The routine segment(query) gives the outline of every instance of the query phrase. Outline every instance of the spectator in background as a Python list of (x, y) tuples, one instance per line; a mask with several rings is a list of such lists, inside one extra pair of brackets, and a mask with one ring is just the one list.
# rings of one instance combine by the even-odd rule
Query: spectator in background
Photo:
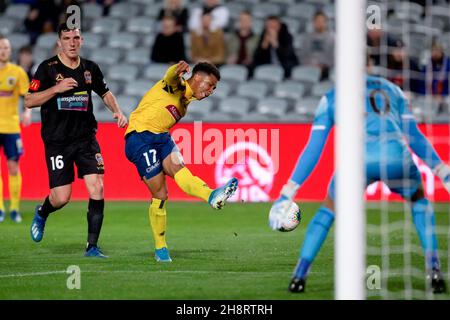
[(252, 76), (255, 67), (266, 64), (271, 64), (280, 65), (283, 67), (285, 74), (285, 78), (289, 78), (291, 75), (292, 68), (298, 65), (298, 59), (294, 50), (292, 37), (288, 30), (286, 25), (280, 21), (280, 18), (276, 16), (270, 16), (266, 18), (264, 30), (260, 38), (259, 43), (254, 54), (253, 63), (250, 71)]
[(383, 31), (379, 28), (373, 28), (367, 30), (367, 43), (368, 51), (370, 59), (375, 66), (379, 66), (380, 64), (381, 47), (382, 37)]
[(6, 0), (0, 0), (0, 13), (3, 13), (5, 11), (6, 7)]
[(387, 50), (388, 46), (396, 42), (396, 39), (386, 33), (382, 30), (381, 26), (374, 28), (369, 28), (367, 31), (367, 46), (370, 59), (375, 66), (386, 66), (387, 62), (386, 57), (387, 59)]
[[(3, 2), (7, 3), (18, 4), (25, 4), (32, 5), (38, 2), (38, 0), (9, 0), (11, 1), (6, 0)], [(0, 3), (2, 2), (1, 0)]]
[(211, 14), (212, 21), (210, 25), (211, 31), (218, 29), (226, 30), (228, 26), (230, 14), (228, 8), (220, 4), (220, 0), (204, 0), (204, 4), (202, 8), (194, 8), (189, 18), (188, 25), (190, 31), (198, 31), (202, 29), (202, 18), (203, 14), (207, 13)]
[(151, 55), (151, 59), (153, 62), (174, 64), (179, 62), (181, 60), (186, 60), (185, 53), (185, 48), (183, 34), (177, 30), (176, 21), (175, 16), (165, 16), (161, 22), (161, 31), (156, 37), (153, 46)]
[(389, 52), (387, 60), (388, 75), (387, 79), (397, 85), (409, 94), (409, 92), (413, 92), (417, 93), (419, 89), (420, 79), (421, 76), (418, 64), (415, 60), (410, 58), (407, 54), (402, 40), (392, 38), (388, 40), (388, 50)]
[(162, 21), (164, 17), (171, 16), (175, 18), (176, 24), (176, 31), (183, 33), (187, 31), (188, 11), (183, 5), (183, 0), (165, 0), (163, 9), (161, 7), (158, 17), (158, 21)]
[(435, 40), (432, 45), (431, 53), (431, 57), (427, 64), (421, 68), (421, 73), (422, 71), (424, 81), (421, 82), (419, 93), (424, 94), (432, 94), (436, 99), (441, 100), (443, 96), (448, 96), (449, 94), (450, 59), (445, 53), (445, 51), (441, 43)]
[(322, 71), (321, 76), (321, 80), (329, 79), (329, 69), (333, 66), (334, 58), (334, 34), (328, 30), (328, 17), (321, 11), (319, 11), (314, 14), (313, 21), (313, 31), (306, 34), (303, 43), (302, 41), (301, 60), (300, 58), (302, 64), (314, 66), (321, 68)]
[(257, 46), (259, 37), (254, 33), (252, 29), (253, 23), (253, 19), (250, 11), (245, 10), (240, 13), (239, 18), (238, 26), (237, 30), (231, 33), (227, 40), (227, 55), (227, 63), (232, 64), (238, 64), (243, 65), (249, 67), (253, 60), (253, 54)]
[(54, 0), (38, 0), (35, 4), (31, 5), (28, 13), (24, 23), (27, 31), (30, 37), (30, 44), (33, 45), (36, 43), (37, 39), (42, 33), (53, 32), (56, 30), (56, 26), (58, 22), (59, 12)]
[(30, 46), (24, 46), (20, 48), (18, 52), (17, 63), (27, 74), (29, 79), (33, 79), (34, 69), (34, 64), (32, 47)]
[(202, 28), (198, 31), (191, 31), (190, 35), (191, 39), (191, 57), (194, 63), (202, 62), (204, 61), (212, 63), (219, 66), (225, 63), (225, 43), (223, 30), (216, 28), (213, 32), (211, 26), (213, 16), (209, 13), (202, 14)]

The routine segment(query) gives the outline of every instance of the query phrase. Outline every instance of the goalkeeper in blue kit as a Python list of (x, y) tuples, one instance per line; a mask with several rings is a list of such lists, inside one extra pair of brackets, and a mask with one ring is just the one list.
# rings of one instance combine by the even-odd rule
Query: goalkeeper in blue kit
[[(365, 107), (366, 116), (365, 129), (365, 161), (366, 185), (380, 180), (386, 183), (392, 191), (400, 195), (410, 203), (413, 219), (426, 259), (427, 280), (434, 293), (446, 292), (446, 285), (440, 270), (440, 263), (438, 255), (438, 243), (435, 231), (435, 219), (432, 205), (425, 197), (420, 173), (413, 161), (409, 148), (425, 162), (442, 181), (446, 189), (450, 192), (450, 167), (442, 162), (433, 147), (419, 130), (406, 98), (400, 88), (383, 78), (368, 76), (366, 80)], [(269, 224), (272, 229), (279, 229), (282, 222), (278, 219), (289, 207), (298, 190), (312, 172), (320, 157), (329, 133), (335, 122), (335, 89), (331, 89), (322, 97), (318, 106), (307, 146), (299, 159), (290, 179), (281, 190), (280, 196), (273, 205), (269, 217)], [(290, 292), (303, 292), (310, 267), (319, 251), (334, 221), (335, 178), (333, 178), (329, 186), (327, 198), (309, 223), (300, 255), (289, 286)]]

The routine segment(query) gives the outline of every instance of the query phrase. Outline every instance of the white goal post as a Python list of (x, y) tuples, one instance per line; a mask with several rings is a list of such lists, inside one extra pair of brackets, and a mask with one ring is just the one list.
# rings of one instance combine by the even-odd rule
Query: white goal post
[(365, 248), (366, 244), (365, 231), (364, 184), (365, 178), (364, 163), (364, 120), (365, 56), (366, 28), (365, 19), (365, 0), (337, 0), (336, 7), (336, 49), (335, 53), (336, 71), (336, 129), (335, 134), (336, 166), (336, 216), (335, 239), (335, 299), (365, 299)]

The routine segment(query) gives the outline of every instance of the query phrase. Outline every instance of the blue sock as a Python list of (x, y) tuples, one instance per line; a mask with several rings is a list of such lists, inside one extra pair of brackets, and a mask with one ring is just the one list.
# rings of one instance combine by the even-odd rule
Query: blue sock
[(295, 278), (306, 278), (311, 264), (317, 255), (323, 243), (327, 236), (329, 230), (334, 221), (334, 214), (329, 208), (321, 207), (309, 224), (301, 252), (300, 259), (295, 269), (294, 274)]
[(435, 229), (435, 218), (433, 209), (430, 203), (427, 199), (424, 198), (417, 201), (412, 204), (412, 214), (414, 223), (423, 249), (425, 254), (426, 260), (426, 265), (427, 269), (440, 269), (440, 265), (437, 251), (438, 249), (438, 244)]

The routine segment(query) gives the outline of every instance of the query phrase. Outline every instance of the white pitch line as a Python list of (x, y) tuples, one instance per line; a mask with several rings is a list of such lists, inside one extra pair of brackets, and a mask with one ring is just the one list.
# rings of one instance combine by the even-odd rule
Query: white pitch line
[[(266, 274), (283, 275), (290, 274), (289, 272), (265, 271), (224, 271), (190, 270), (150, 270), (146, 271), (128, 270), (87, 270), (85, 271), (81, 270), (81, 273), (143, 273), (141, 274), (150, 273), (157, 273), (180, 274), (184, 273), (189, 274), (213, 274), (215, 273), (236, 275), (241, 274)], [(43, 276), (55, 274), (64, 274), (67, 272), (64, 270), (57, 271), (39, 272), (30, 273), (0, 274), (0, 278), (24, 277), (31, 276)], [(322, 274), (322, 272), (312, 272), (315, 274)]]
[(0, 278), (18, 277), (37, 276), (51, 275), (54, 274), (66, 273), (65, 269), (64, 271), (54, 271), (42, 272), (26, 273), (8, 274), (6, 274), (0, 275)]

